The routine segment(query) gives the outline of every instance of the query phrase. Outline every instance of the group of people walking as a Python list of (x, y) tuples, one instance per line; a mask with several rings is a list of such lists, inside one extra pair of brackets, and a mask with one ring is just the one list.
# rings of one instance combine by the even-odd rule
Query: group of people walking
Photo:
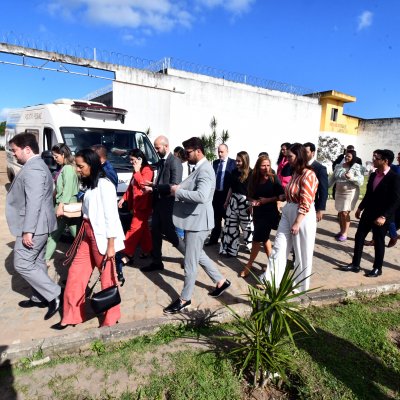
[[(317, 224), (322, 218), (328, 195), (328, 185), (336, 184), (335, 206), (339, 214), (340, 231), (336, 236), (338, 241), (346, 241), (351, 213), (354, 208), (364, 177), (362, 166), (358, 163), (354, 149), (347, 149), (342, 161), (338, 162), (328, 183), (327, 169), (315, 160), (315, 144), (282, 143), (276, 173), (266, 152), (260, 153), (252, 170), (248, 152), (240, 151), (234, 161), (228, 157), (228, 146), (222, 143), (218, 148), (218, 159), (212, 165), (207, 161), (202, 141), (197, 136), (184, 141), (174, 154), (170, 151), (168, 138), (159, 135), (153, 145), (161, 159), (156, 166), (150, 166), (144, 153), (138, 149), (132, 149), (128, 154), (133, 170), (132, 178), (126, 192), (117, 200), (118, 177), (106, 157), (106, 149), (102, 145), (80, 150), (73, 157), (69, 148), (63, 143), (52, 148), (53, 157), (59, 167), (53, 177), (39, 155), (39, 149), (34, 135), (25, 133), (14, 136), (9, 143), (10, 149), (23, 167), (11, 185), (7, 198), (6, 216), (11, 231), (16, 237), (14, 252), (14, 268), (32, 287), (32, 297), (19, 303), (21, 307), (49, 307), (44, 319), (49, 319), (62, 309), (62, 319), (51, 327), (59, 330), (85, 321), (85, 292), (94, 268), (100, 268), (102, 289), (124, 282), (123, 266), (132, 263), (138, 246), (141, 250), (139, 257), (151, 259), (149, 264), (140, 270), (144, 273), (163, 270), (162, 241), (166, 239), (183, 254), (184, 282), (182, 294), (164, 309), (164, 313), (177, 313), (190, 306), (199, 264), (216, 286), (208, 295), (218, 298), (231, 284), (204, 251), (203, 246), (218, 244), (221, 256), (234, 257), (238, 255), (241, 233), (250, 259), (238, 276), (247, 278), (262, 245), (269, 259), (259, 279), (274, 279), (279, 282), (285, 270), (289, 253), (293, 250), (299, 290), (307, 290), (309, 286)], [(357, 233), (353, 262), (343, 270), (357, 272), (366, 235), (372, 229), (377, 254), (372, 276), (378, 276), (381, 272), (385, 233), (400, 203), (398, 176), (386, 170), (393, 160), (389, 150), (378, 150), (373, 154), (377, 171), (371, 176), (365, 197), (356, 212), (356, 218), (364, 210)], [(67, 226), (75, 240), (67, 254), (70, 265), (64, 291), (48, 277), (47, 268), (58, 241)], [(120, 305), (114, 305), (101, 316), (100, 326), (111, 326), (121, 318)], [(82, 203), (82, 218), (77, 219), (65, 217), (64, 205), (78, 201)], [(125, 234), (117, 211), (123, 206), (132, 211), (132, 221)], [(384, 205), (372, 210), (378, 187), (385, 197)], [(277, 230), (273, 247), (270, 239), (271, 230)], [(389, 192), (388, 187), (394, 188), (394, 194)]]

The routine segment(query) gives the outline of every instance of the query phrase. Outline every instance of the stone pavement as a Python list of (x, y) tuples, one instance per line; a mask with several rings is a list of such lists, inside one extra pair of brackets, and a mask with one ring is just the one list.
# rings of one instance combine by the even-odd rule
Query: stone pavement
[[(116, 329), (110, 331), (109, 328), (97, 329), (99, 321), (95, 317), (74, 328), (70, 327), (63, 331), (55, 331), (49, 328), (60, 319), (57, 315), (47, 322), (42, 319), (47, 309), (22, 309), (18, 307), (18, 302), (29, 297), (29, 286), (14, 272), (12, 264), (12, 251), (14, 239), (9, 232), (4, 215), (7, 181), (4, 151), (0, 153), (0, 259), (4, 266), (0, 271), (0, 302), (1, 308), (0, 351), (18, 346), (26, 351), (31, 347), (49, 340), (61, 347), (68, 340), (75, 341), (84, 336), (90, 341), (107, 331), (118, 337), (125, 328), (131, 331), (133, 325), (140, 327), (161, 324), (172, 317), (163, 316), (162, 308), (178, 297), (183, 285), (183, 271), (180, 266), (182, 255), (166, 242), (163, 247), (165, 270), (159, 273), (155, 272), (144, 274), (138, 268), (147, 264), (150, 260), (139, 260), (131, 267), (125, 267), (126, 284), (121, 289), (122, 305), (122, 317)], [(350, 262), (357, 222), (353, 219), (348, 242), (337, 243), (333, 237), (338, 229), (333, 201), (329, 200), (328, 209), (323, 220), (318, 225), (311, 286), (320, 292), (335, 289), (368, 290), (376, 291), (377, 287), (399, 290), (400, 266), (400, 244), (386, 251), (383, 275), (377, 278), (365, 278), (362, 272), (358, 274), (340, 272), (339, 267)], [(221, 271), (232, 283), (231, 287), (220, 299), (224, 302), (231, 305), (246, 303), (243, 294), (247, 292), (247, 284), (252, 282), (252, 278), (245, 280), (236, 276), (248, 259), (248, 253), (240, 252), (238, 258), (220, 258), (217, 246), (205, 250), (217, 264)], [(214, 286), (203, 270), (199, 269), (198, 279), (192, 302), (192, 309), (207, 310), (215, 310), (221, 307), (221, 302), (217, 299), (210, 298), (207, 294)], [(68, 244), (64, 242), (59, 245), (53, 264), (48, 273), (55, 279), (66, 279), (66, 269), (61, 265)], [(370, 269), (373, 261), (373, 249), (366, 246), (361, 268)], [(256, 271), (261, 270), (260, 265), (265, 265), (266, 257), (264, 253), (260, 253), (257, 259)], [(343, 293), (340, 291), (332, 291), (328, 293)], [(324, 298), (324, 292), (317, 295)]]

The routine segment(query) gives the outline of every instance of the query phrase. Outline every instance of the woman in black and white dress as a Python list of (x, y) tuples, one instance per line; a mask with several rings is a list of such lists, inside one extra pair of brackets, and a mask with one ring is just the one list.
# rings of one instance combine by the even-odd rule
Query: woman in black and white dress
[(252, 217), (249, 208), (250, 205), (247, 199), (247, 191), (249, 180), (251, 176), (250, 165), (248, 152), (242, 151), (236, 155), (236, 169), (232, 171), (231, 183), (224, 206), (226, 209), (226, 215), (220, 248), (220, 255), (237, 257), (240, 241), (240, 227), (243, 232), (243, 239), (246, 246), (250, 251), (251, 247), (253, 226), (252, 223)]

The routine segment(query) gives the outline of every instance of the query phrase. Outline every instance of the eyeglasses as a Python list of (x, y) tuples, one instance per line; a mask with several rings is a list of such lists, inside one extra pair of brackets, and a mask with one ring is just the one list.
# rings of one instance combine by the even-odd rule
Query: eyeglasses
[(196, 150), (185, 150), (185, 152), (188, 156), (189, 155)]

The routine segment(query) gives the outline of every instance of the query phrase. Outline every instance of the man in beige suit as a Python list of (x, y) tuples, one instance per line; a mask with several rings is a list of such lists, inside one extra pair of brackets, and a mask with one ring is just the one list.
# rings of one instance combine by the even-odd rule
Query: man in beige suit
[(232, 284), (221, 275), (214, 263), (203, 250), (204, 242), (214, 225), (214, 215), (212, 203), (216, 180), (214, 170), (204, 155), (204, 148), (201, 139), (194, 137), (183, 142), (183, 144), (189, 163), (194, 166), (191, 174), (180, 185), (171, 185), (171, 193), (175, 198), (173, 214), (173, 221), (175, 226), (185, 231), (185, 245), (184, 263), (185, 275), (184, 286), (180, 297), (164, 309), (164, 313), (177, 313), (190, 306), (197, 275), (198, 263), (202, 266), (207, 274), (216, 285), (215, 289), (208, 294), (212, 297), (218, 297)]
[(16, 238), (14, 249), (14, 268), (32, 287), (32, 295), (30, 299), (22, 301), (18, 304), (23, 308), (38, 307), (42, 308), (48, 306), (48, 311), (45, 316), (46, 320), (54, 316), (60, 307), (60, 298), (61, 288), (49, 278), (46, 263), (44, 259), (48, 235), (57, 228), (57, 223), (53, 203), (53, 181), (49, 169), (39, 155), (39, 149), (35, 135), (28, 133), (22, 133), (13, 137), (9, 142), (10, 148), (19, 164), (23, 165), (22, 169), (14, 179), (7, 194), (6, 205), (6, 216), (8, 225), (11, 232)]

